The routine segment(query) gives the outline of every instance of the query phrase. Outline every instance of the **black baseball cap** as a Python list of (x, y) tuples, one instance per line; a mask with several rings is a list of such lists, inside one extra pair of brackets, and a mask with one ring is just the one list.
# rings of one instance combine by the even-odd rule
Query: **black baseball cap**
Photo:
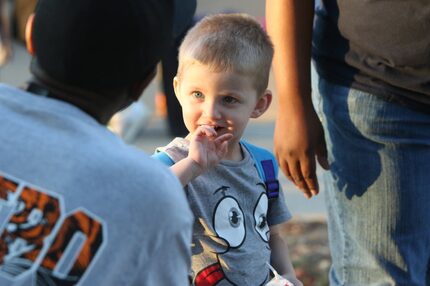
[(166, 47), (172, 39), (172, 26), (174, 6), (174, 0), (39, 0), (36, 9), (32, 34), (37, 64), (52, 78), (66, 84), (88, 89), (109, 88), (121, 88), (126, 87), (135, 82), (143, 80), (155, 66), (162, 56)]

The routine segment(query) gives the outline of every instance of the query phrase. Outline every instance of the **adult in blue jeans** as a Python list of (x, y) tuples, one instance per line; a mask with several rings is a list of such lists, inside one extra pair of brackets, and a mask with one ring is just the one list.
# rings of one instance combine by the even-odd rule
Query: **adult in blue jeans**
[[(426, 1), (392, 1), (324, 0), (316, 6), (312, 0), (266, 0), (267, 26), (275, 47), (274, 69), (280, 106), (283, 112), (278, 113), (275, 132), (275, 151), (282, 170), (309, 198), (317, 194), (319, 189), (316, 174), (316, 157), (323, 167), (329, 168), (326, 190), (331, 256), (330, 285), (430, 285), (430, 213), (428, 209), (430, 202), (430, 85), (430, 3)], [(321, 100), (319, 118), (312, 105), (310, 60), (312, 56), (316, 70), (313, 91)]]

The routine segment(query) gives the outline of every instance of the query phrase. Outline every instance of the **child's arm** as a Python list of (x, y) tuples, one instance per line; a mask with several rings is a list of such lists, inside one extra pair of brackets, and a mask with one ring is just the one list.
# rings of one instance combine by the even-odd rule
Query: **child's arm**
[(200, 175), (212, 167), (219, 163), (219, 162), (226, 154), (228, 150), (227, 147), (228, 140), (232, 139), (232, 134), (224, 134), (218, 137), (216, 132), (211, 126), (204, 125), (197, 128), (194, 133), (189, 135), (188, 137), (190, 141), (189, 152), (187, 157), (175, 163), (171, 168), (172, 172), (178, 177), (183, 186), (189, 183), (193, 179)]
[(296, 286), (301, 286), (303, 285), (297, 278), (295, 274), (294, 269), (289, 256), (289, 252), (285, 236), (285, 223), (273, 226), (270, 226), (270, 238), (269, 242), (271, 249), (271, 263), (278, 273), (287, 279), (291, 282)]

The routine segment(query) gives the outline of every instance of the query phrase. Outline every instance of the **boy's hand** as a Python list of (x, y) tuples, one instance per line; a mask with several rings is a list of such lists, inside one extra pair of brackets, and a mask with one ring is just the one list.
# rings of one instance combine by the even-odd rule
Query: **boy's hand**
[(212, 126), (205, 125), (200, 125), (190, 137), (189, 155), (188, 156), (201, 167), (202, 171), (204, 171), (218, 164), (221, 160), (227, 153), (228, 149), (228, 142), (233, 136), (232, 134), (228, 133), (217, 137), (217, 133)]
[(280, 167), (288, 179), (294, 183), (304, 194), (308, 198), (318, 194), (319, 190), (316, 172), (316, 163), (315, 156), (319, 163), (324, 169), (328, 169), (329, 165), (327, 159), (327, 154), (323, 128), (313, 108), (309, 107), (300, 109), (296, 107), (295, 112), (286, 112), (287, 116), (283, 114), (278, 115), (275, 128), (274, 141), (275, 154), (278, 160)]

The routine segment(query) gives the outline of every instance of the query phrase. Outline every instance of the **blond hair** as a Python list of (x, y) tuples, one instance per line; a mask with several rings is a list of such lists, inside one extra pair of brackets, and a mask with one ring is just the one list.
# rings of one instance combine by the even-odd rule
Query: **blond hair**
[(216, 72), (223, 71), (232, 71), (237, 72), (254, 77), (255, 87), (258, 93), (262, 93), (267, 88), (271, 64), (273, 56), (273, 46), (269, 37), (258, 22), (250, 16), (245, 14), (216, 14), (204, 18), (188, 31), (179, 49), (179, 59), (178, 76), (179, 78), (187, 62), (194, 61), (207, 65)]

